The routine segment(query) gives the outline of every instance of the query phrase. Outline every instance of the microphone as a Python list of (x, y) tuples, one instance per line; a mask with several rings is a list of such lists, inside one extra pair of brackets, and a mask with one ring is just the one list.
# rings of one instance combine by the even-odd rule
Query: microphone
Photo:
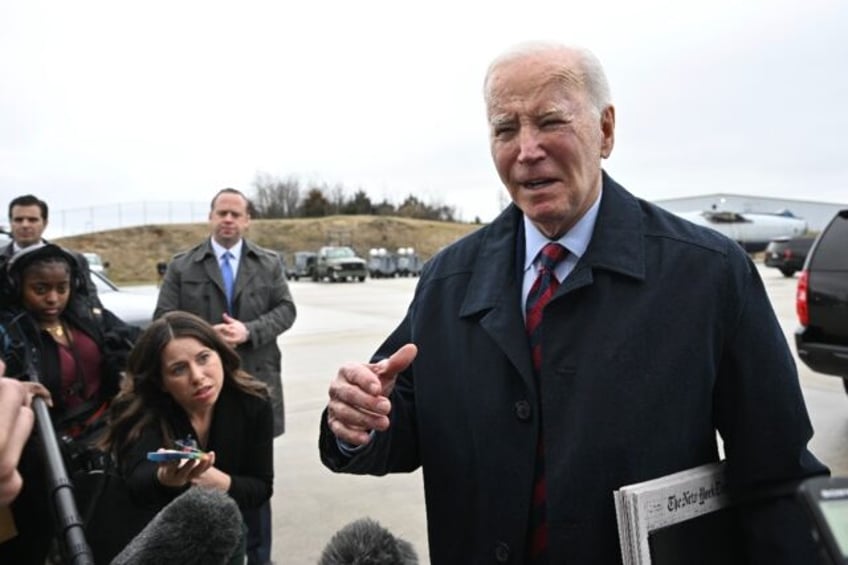
[(412, 545), (407, 541), (395, 536), (377, 522), (368, 518), (363, 518), (350, 523), (335, 533), (322, 552), (318, 565), (418, 565), (418, 557)]
[(134, 539), (112, 560), (111, 565), (140, 565), (152, 563), (169, 563), (213, 565), (229, 563), (235, 551), (243, 541), (242, 515), (234, 500), (219, 490), (201, 487), (192, 487), (167, 504)]

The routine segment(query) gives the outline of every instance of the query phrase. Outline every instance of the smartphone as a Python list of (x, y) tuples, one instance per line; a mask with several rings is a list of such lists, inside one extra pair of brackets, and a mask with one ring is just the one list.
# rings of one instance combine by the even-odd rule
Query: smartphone
[(812, 519), (813, 525), (812, 533), (814, 538), (833, 564), (838, 565), (848, 564), (848, 477), (815, 477), (804, 481), (799, 488), (799, 495)]
[(203, 457), (203, 453), (198, 451), (165, 450), (152, 452), (147, 452), (147, 459), (156, 462), (161, 462), (185, 459), (199, 459)]

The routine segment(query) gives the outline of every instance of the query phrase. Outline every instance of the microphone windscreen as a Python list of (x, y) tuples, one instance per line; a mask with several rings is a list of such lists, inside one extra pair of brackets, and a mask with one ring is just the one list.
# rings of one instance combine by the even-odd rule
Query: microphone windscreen
[(322, 553), (318, 565), (418, 565), (417, 555), (412, 545), (407, 541), (396, 537), (377, 522), (368, 518), (362, 518), (347, 525), (336, 533), (327, 544)]
[(165, 506), (151, 521), (112, 561), (110, 565), (138, 565), (154, 563), (207, 564), (227, 564), (242, 540), (243, 532), (241, 513), (235, 501), (226, 494), (214, 489), (193, 486)]

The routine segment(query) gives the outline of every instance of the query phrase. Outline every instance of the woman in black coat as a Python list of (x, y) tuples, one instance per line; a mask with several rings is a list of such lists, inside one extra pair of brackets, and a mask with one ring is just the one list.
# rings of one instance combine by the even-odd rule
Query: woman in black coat
[[(128, 353), (139, 330), (125, 324), (113, 314), (90, 300), (85, 282), (81, 279), (76, 260), (68, 251), (55, 244), (27, 247), (11, 258), (2, 271), (3, 304), (0, 310), (0, 354), (6, 364), (6, 375), (25, 381), (39, 381), (48, 389), (52, 401), (51, 418), (61, 445), (66, 446), (65, 463), (70, 475), (89, 463), (81, 460), (105, 422), (103, 416), (110, 400), (117, 392)], [(39, 440), (36, 436), (29, 443), (21, 459), (20, 470), (25, 486), (12, 508), (18, 536), (0, 545), (0, 563), (43, 563), (54, 533), (52, 511), (48, 502), (48, 488), (45, 482), (45, 465)]]
[[(108, 431), (102, 446), (113, 454), (134, 500), (157, 511), (190, 487), (214, 488), (227, 493), (235, 500), (244, 516), (249, 517), (271, 496), (273, 487), (273, 413), (266, 386), (243, 371), (237, 354), (206, 321), (188, 312), (173, 311), (154, 321), (143, 333), (128, 360), (128, 377), (110, 409)], [(148, 453), (164, 449), (179, 449), (186, 443), (193, 444), (204, 453), (196, 459), (160, 462), (149, 460)]]

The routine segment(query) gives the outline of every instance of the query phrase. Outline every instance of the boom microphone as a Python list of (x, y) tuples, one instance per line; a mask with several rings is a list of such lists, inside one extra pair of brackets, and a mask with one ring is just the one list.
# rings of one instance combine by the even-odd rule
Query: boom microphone
[[(74, 565), (94, 565), (94, 558), (85, 536), (82, 519), (79, 514), (74, 495), (74, 488), (67, 471), (46, 401), (38, 396), (32, 399), (32, 408), (36, 416), (35, 426), (41, 439), (42, 450), (49, 492), (49, 499), (52, 504), (63, 561)], [(42, 382), (33, 359), (33, 348), (27, 341), (20, 324), (27, 312), (20, 312), (5, 327), (17, 335), (3, 335), (2, 339), (7, 340), (9, 355), (14, 357), (21, 363), (23, 380), (38, 383)]]
[(242, 516), (234, 500), (219, 490), (195, 486), (190, 488), (166, 505), (136, 537), (112, 560), (111, 565), (140, 565), (154, 563), (176, 563), (188, 565), (223, 565), (230, 562), (243, 537)]
[(407, 541), (396, 537), (377, 522), (368, 518), (362, 518), (347, 525), (335, 534), (324, 549), (317, 565), (418, 565), (418, 557), (412, 545)]

